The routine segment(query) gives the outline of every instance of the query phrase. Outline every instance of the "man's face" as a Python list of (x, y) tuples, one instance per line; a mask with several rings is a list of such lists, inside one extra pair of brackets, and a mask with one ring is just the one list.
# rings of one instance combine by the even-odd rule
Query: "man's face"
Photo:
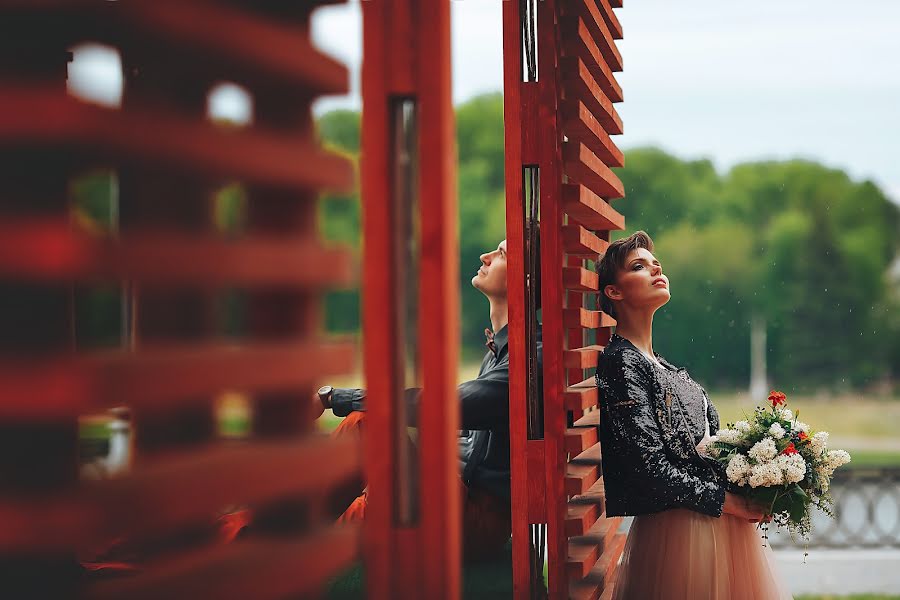
[(507, 257), (506, 253), (507, 243), (504, 239), (495, 250), (480, 255), (481, 265), (477, 273), (472, 280), (472, 285), (490, 298), (506, 298), (507, 292)]

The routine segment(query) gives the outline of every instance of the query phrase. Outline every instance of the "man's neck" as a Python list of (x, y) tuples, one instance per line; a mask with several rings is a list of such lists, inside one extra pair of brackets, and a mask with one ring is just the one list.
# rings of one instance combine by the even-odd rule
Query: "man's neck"
[(490, 300), (490, 318), (492, 326), (492, 330), (496, 333), (501, 329), (508, 324), (508, 304), (506, 300)]

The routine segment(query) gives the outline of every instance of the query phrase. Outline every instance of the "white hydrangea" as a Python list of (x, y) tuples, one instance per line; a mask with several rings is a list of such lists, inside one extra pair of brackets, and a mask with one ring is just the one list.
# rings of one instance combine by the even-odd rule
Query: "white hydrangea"
[(747, 476), (750, 470), (751, 466), (744, 455), (740, 454), (735, 454), (730, 459), (726, 469), (726, 473), (728, 480), (741, 486), (745, 485), (747, 482)]
[(753, 446), (748, 452), (748, 456), (758, 462), (765, 462), (774, 458), (778, 452), (773, 438), (767, 437), (753, 445)]
[(795, 421), (792, 425), (792, 431), (798, 432), (801, 431), (807, 433), (809, 430), (809, 425), (803, 422)]
[(784, 480), (783, 472), (778, 462), (773, 460), (752, 466), (748, 478), (748, 482), (751, 487), (767, 487), (781, 485)]
[(821, 454), (826, 450), (829, 433), (824, 431), (821, 431), (814, 434), (810, 439), (810, 449), (813, 454), (817, 456)]
[(786, 408), (782, 408), (781, 411), (780, 415), (782, 419), (790, 421), (794, 421), (794, 414), (791, 409)]
[(750, 432), (751, 426), (749, 422), (745, 420), (739, 420), (734, 425), (736, 430), (744, 434)]
[(848, 463), (851, 459), (850, 454), (843, 450), (830, 450), (825, 454), (824, 461), (825, 467), (830, 475), (838, 467)]
[(777, 461), (779, 467), (783, 473), (784, 483), (798, 483), (805, 477), (807, 466), (805, 461), (799, 453), (788, 455), (782, 454), (778, 456)]
[(771, 436), (776, 439), (782, 439), (786, 433), (784, 429), (781, 424), (776, 422), (771, 425), (768, 431)]
[(738, 431), (731, 429), (720, 429), (716, 434), (719, 441), (730, 444), (734, 445), (738, 445), (742, 443), (742, 435)]

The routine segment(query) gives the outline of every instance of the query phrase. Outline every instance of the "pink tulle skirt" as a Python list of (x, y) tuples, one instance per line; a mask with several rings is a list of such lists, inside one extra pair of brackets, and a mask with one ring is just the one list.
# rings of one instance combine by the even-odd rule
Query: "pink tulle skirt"
[(636, 517), (631, 526), (616, 580), (613, 598), (620, 600), (675, 600), (686, 599), (733, 600), (792, 599), (791, 593), (779, 579), (772, 550), (763, 546), (757, 525), (724, 513), (719, 519), (687, 509), (675, 509)]

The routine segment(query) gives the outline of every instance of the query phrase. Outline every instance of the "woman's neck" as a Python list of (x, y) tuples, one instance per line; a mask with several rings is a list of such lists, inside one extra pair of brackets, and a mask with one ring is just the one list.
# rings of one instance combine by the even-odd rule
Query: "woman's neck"
[(655, 359), (655, 355), (652, 346), (652, 320), (651, 326), (645, 327), (631, 327), (626, 323), (620, 322), (617, 324), (615, 333), (631, 342), (637, 348), (648, 357)]

